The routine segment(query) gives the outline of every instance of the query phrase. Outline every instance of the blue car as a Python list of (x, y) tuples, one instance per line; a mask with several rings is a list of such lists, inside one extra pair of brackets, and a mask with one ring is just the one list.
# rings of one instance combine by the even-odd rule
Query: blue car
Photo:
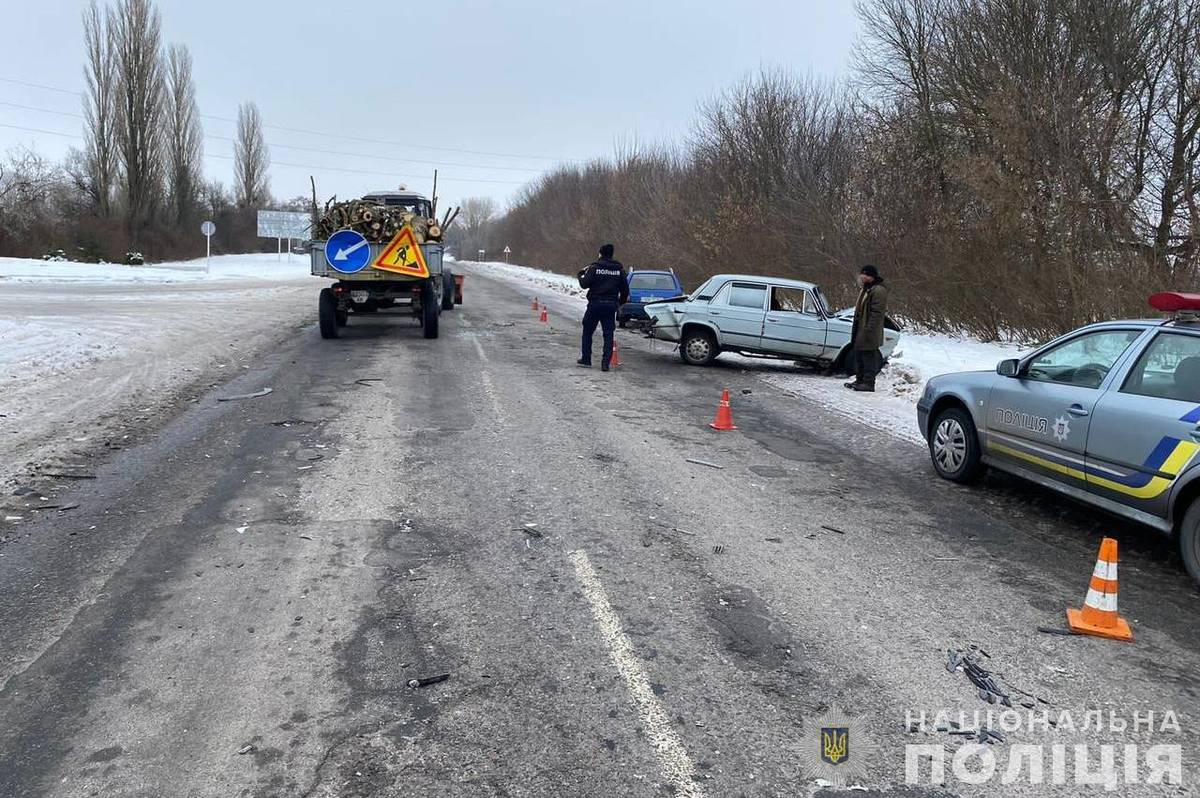
[(683, 296), (685, 292), (679, 280), (673, 271), (649, 270), (632, 270), (628, 276), (629, 301), (618, 309), (617, 319), (620, 326), (625, 327), (630, 321), (649, 322), (649, 317), (644, 307), (649, 304)]

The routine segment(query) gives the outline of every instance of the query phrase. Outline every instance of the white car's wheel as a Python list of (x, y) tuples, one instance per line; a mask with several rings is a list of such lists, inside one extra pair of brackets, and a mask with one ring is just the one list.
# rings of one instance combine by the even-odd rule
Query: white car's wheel
[(683, 335), (680, 342), (680, 354), (682, 361), (690, 365), (698, 365), (702, 366), (710, 364), (719, 353), (719, 348), (713, 334), (704, 328), (687, 330)]

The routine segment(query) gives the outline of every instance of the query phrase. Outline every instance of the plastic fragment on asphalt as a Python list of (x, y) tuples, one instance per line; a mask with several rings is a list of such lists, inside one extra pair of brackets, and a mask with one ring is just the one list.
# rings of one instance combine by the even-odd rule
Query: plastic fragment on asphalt
[(217, 398), (218, 402), (234, 401), (247, 399), (258, 398), (269, 394), (273, 392), (273, 388), (265, 388), (259, 391), (251, 393)]
[(724, 466), (703, 460), (692, 458), (687, 458), (686, 462), (694, 464), (701, 465), (719, 470), (724, 468)]
[(1041, 626), (1037, 627), (1037, 632), (1054, 635), (1069, 636), (1074, 636), (1075, 632), (1067, 628), (1061, 628)]
[(828, 525), (821, 525), (821, 529), (844, 535), (846, 533), (842, 530), (832, 526)]
[(251, 744), (247, 744), (240, 748), (237, 752), (238, 755), (244, 755), (253, 752), (257, 749), (255, 745)]
[(713, 546), (713, 554), (720, 554), (724, 552), (725, 548), (723, 545), (717, 545)]

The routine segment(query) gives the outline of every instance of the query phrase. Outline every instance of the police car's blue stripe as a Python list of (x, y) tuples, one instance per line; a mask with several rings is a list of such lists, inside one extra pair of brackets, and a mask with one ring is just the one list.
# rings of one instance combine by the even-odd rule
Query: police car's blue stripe
[(1180, 418), (1180, 421), (1191, 423), (1200, 423), (1200, 406), (1196, 407)]

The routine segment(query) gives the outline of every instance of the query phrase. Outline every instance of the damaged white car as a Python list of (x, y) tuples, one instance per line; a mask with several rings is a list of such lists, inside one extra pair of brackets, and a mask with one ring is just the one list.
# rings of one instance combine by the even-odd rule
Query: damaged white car
[[(724, 350), (746, 355), (802, 361), (833, 369), (845, 369), (854, 315), (853, 307), (833, 314), (818, 286), (808, 282), (770, 277), (724, 274), (711, 277), (689, 296), (648, 305), (646, 311), (650, 318), (649, 336), (678, 343), (681, 359), (690, 365), (708, 365)], [(899, 326), (889, 317), (885, 323), (885, 340), (881, 351), (886, 361), (899, 341)]]

